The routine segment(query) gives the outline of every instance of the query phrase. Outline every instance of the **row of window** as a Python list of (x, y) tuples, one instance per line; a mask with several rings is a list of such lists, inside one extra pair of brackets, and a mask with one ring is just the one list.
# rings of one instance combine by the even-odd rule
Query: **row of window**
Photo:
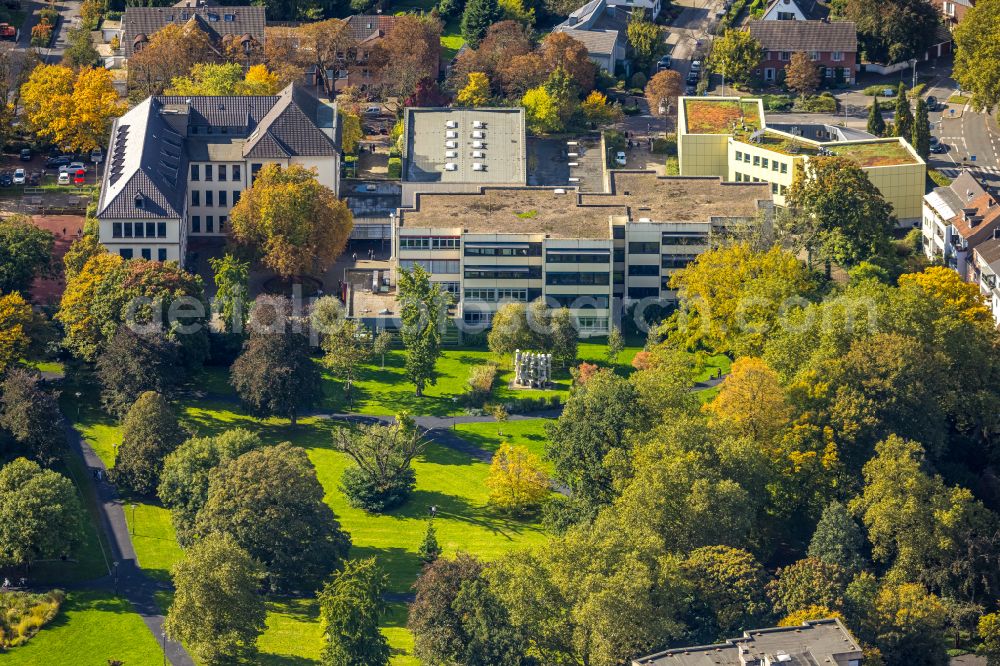
[(660, 243), (656, 242), (633, 242), (628, 243), (628, 250), (629, 254), (659, 254), (660, 250)]
[(204, 166), (204, 181), (213, 181), (217, 171), (218, 177), (218, 181), (225, 182), (230, 175), (232, 181), (237, 182), (241, 180), (241, 164), (235, 164), (230, 165), (222, 164), (207, 164), (203, 165), (197, 164), (190, 164), (190, 181), (201, 181), (202, 166)]
[[(134, 258), (134, 250), (131, 248), (121, 248), (119, 251), (119, 255), (124, 259), (129, 260)], [(140, 251), (141, 258), (147, 260), (152, 260), (152, 248), (141, 248)], [(167, 260), (167, 249), (163, 248), (157, 248), (157, 261), (163, 262)]]
[(608, 285), (610, 282), (610, 276), (608, 272), (562, 272), (550, 271), (546, 273), (546, 285), (566, 285), (570, 286), (583, 285)]
[(166, 222), (131, 222), (117, 223), (112, 223), (112, 238), (165, 238), (167, 234), (166, 226)]
[[(215, 216), (209, 215), (204, 217), (204, 233), (216, 233), (215, 220)], [(191, 233), (202, 233), (202, 220), (201, 216), (195, 215), (191, 217)], [(218, 233), (224, 233), (226, 229), (227, 216), (218, 216)]]
[[(831, 79), (836, 78), (839, 72), (845, 81), (851, 81), (852, 77), (852, 69), (848, 67), (840, 68), (833, 68), (827, 67), (825, 68), (821, 68), (823, 71), (824, 78)], [(764, 68), (764, 80), (770, 82), (776, 80), (777, 72), (774, 68), (767, 67), (769, 68)]]
[(460, 261), (456, 260), (413, 260), (403, 259), (399, 261), (401, 269), (411, 270), (418, 264), (422, 266), (425, 271), (434, 274), (456, 274), (460, 272)]
[(469, 301), (485, 302), (514, 301), (527, 302), (529, 299), (529, 290), (525, 288), (466, 288), (464, 291), (464, 300)]
[[(773, 51), (769, 53), (769, 59), (773, 60), (776, 59), (782, 61), (790, 61), (792, 52), (788, 51), (783, 51), (779, 52)], [(840, 62), (844, 60), (844, 53), (840, 51), (836, 51), (832, 52), (829, 52), (830, 60), (834, 62)], [(811, 61), (816, 61), (820, 60), (822, 52), (816, 51), (810, 51), (809, 56)]]
[[(207, 190), (203, 192), (204, 194), (204, 206), (211, 207), (215, 206), (216, 199), (212, 190)], [(191, 190), (191, 206), (202, 206), (202, 191), (196, 190)], [(224, 190), (219, 190), (217, 199), (219, 207), (229, 207), (228, 198), (228, 191)], [(241, 191), (233, 191), (232, 202), (233, 207), (237, 204), (241, 195)]]
[(582, 253), (580, 254), (546, 253), (546, 263), (582, 263), (607, 264), (610, 259), (609, 253)]
[(683, 268), (696, 259), (698, 255), (696, 254), (666, 254), (662, 256), (661, 263), (662, 268), (669, 269)]
[[(582, 331), (595, 332), (608, 331), (608, 322), (606, 317), (580, 316), (576, 318), (578, 329)], [(466, 324), (488, 327), (492, 322), (494, 312), (467, 311), (463, 313), (463, 319)]]
[(679, 232), (663, 232), (661, 242), (665, 246), (678, 246), (705, 245), (709, 242), (707, 235), (699, 233)]
[(765, 169), (771, 168), (772, 171), (784, 174), (788, 174), (788, 163), (782, 162), (757, 155), (753, 155), (739, 151), (735, 151), (735, 161), (750, 164), (752, 159), (753, 166)]
[(466, 279), (502, 280), (519, 279), (541, 279), (541, 266), (513, 267), (470, 267), (466, 266), (464, 274)]
[(646, 265), (642, 264), (638, 265), (633, 264), (628, 267), (628, 275), (633, 277), (652, 276), (659, 276), (660, 270), (658, 266), (654, 264), (650, 264)]
[(419, 236), (400, 236), (399, 241), (400, 249), (413, 249), (417, 250), (424, 249), (456, 249), (460, 247), (460, 237), (427, 236), (423, 237)]
[(529, 243), (509, 246), (505, 246), (497, 244), (480, 246), (467, 244), (464, 249), (464, 256), (485, 256), (508, 257), (527, 257), (531, 256), (536, 257), (541, 256), (541, 243)]
[[(736, 182), (768, 182), (756, 177), (752, 177), (748, 174), (743, 174), (739, 172), (735, 172), (735, 178)], [(772, 182), (770, 183), (772, 195), (784, 195), (787, 190), (787, 186)]]

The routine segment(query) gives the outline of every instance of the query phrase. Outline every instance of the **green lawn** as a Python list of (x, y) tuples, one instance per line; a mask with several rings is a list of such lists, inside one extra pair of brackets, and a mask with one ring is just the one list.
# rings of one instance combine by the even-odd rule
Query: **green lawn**
[(24, 646), (3, 654), (2, 662), (7, 666), (34, 666), (64, 664), (79, 666), (107, 666), (108, 659), (117, 659), (129, 666), (159, 666), (163, 661), (163, 654), (157, 641), (126, 600), (117, 598), (108, 593), (94, 592), (71, 592), (55, 620), (44, 628)]
[[(182, 550), (177, 542), (169, 511), (161, 506), (136, 500), (124, 502), (125, 515), (132, 535), (132, 540), (139, 564), (152, 578), (164, 581), (170, 581), (170, 567), (182, 557)], [(135, 510), (130, 507), (134, 502)]]
[(549, 419), (538, 418), (508, 421), (498, 425), (494, 422), (462, 423), (456, 424), (455, 429), (460, 436), (478, 447), (492, 451), (496, 451), (502, 443), (525, 446), (528, 450), (542, 458), (544, 454), (544, 445), (547, 440), (544, 426)]

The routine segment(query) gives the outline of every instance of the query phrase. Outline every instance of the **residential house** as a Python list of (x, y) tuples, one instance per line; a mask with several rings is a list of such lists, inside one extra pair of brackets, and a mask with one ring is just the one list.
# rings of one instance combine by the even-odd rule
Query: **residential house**
[(1000, 273), (1000, 239), (992, 238), (982, 243), (973, 249), (973, 274), (978, 276), (978, 282), (980, 290), (992, 312), (996, 323), (1000, 327)]
[(932, 260), (940, 261), (958, 272), (964, 280), (978, 283), (979, 279), (972, 253), (979, 246), (1000, 237), (1000, 206), (996, 197), (992, 194), (968, 171), (964, 171), (948, 186), (938, 187), (923, 197), (923, 245), (926, 256)]
[(237, 40), (247, 49), (254, 44), (262, 46), (265, 40), (265, 8), (261, 6), (220, 6), (208, 0), (182, 0), (173, 6), (161, 7), (127, 6), (122, 18), (120, 39), (125, 58), (142, 49), (159, 30), (168, 25), (188, 26), (204, 31), (212, 44), (221, 51), (224, 43), (230, 40)]
[(632, 666), (763, 666), (821, 664), (832, 666), (861, 666), (863, 655), (861, 646), (839, 619), (809, 620), (800, 625), (762, 629), (746, 630), (742, 637), (730, 639), (718, 644), (672, 649), (632, 660)]
[(772, 0), (766, 8), (761, 20), (767, 21), (782, 20), (822, 20), (827, 18), (830, 10), (816, 0)]
[[(715, 176), (737, 182), (762, 182), (768, 184), (775, 206), (786, 206), (785, 196), (799, 167), (815, 156), (836, 155), (854, 160), (892, 206), (901, 225), (918, 225), (921, 218), (926, 175), (926, 164), (903, 137), (877, 138), (861, 131), (824, 124), (787, 124), (767, 122), (761, 100), (717, 97), (683, 97), (679, 99), (678, 122), (678, 154), (680, 173), (685, 176)], [(773, 23), (799, 24), (803, 21), (785, 21)]]
[(627, 44), (627, 29), (630, 13), (625, 7), (609, 6), (608, 0), (592, 0), (570, 14), (565, 21), (555, 27), (553, 31), (564, 32), (585, 45), (591, 60), (610, 73), (614, 74), (619, 64), (625, 64)]
[(346, 19), (348, 35), (353, 46), (347, 52), (338, 54), (338, 64), (335, 71), (329, 70), (324, 73), (327, 91), (332, 96), (349, 87), (366, 90), (373, 84), (374, 76), (369, 67), (370, 56), (376, 45), (390, 33), (397, 21), (397, 16), (380, 15), (354, 15)]
[(785, 69), (794, 53), (805, 52), (821, 71), (822, 77), (829, 82), (839, 82), (854, 83), (858, 46), (856, 27), (853, 22), (831, 22), (823, 20), (775, 20), (771, 21), (752, 21), (749, 25), (750, 34), (762, 45), (763, 55), (758, 74), (764, 82), (775, 82), (783, 79)]
[(947, 27), (952, 28), (956, 25), (961, 22), (964, 17), (975, 5), (975, 0), (931, 0), (932, 4), (938, 8)]
[(228, 232), (228, 214), (264, 164), (299, 165), (316, 170), (319, 182), (338, 192), (340, 153), (338, 145), (336, 104), (323, 102), (298, 85), (291, 85), (275, 96), (149, 97), (113, 122), (98, 207), (99, 239), (105, 248), (124, 257), (183, 262), (190, 238), (223, 239)]

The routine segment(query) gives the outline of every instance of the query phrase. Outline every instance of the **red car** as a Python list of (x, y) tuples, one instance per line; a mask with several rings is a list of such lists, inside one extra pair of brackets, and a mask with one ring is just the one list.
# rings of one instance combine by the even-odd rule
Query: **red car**
[(83, 185), (85, 181), (85, 177), (86, 173), (84, 170), (80, 169), (73, 174), (73, 183), (76, 185)]

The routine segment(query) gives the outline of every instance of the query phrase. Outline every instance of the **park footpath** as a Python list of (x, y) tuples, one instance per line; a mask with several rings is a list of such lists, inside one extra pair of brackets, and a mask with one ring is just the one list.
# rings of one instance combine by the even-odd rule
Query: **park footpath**
[[(108, 479), (108, 471), (104, 463), (89, 444), (66, 418), (66, 438), (70, 449), (84, 461), (86, 468), (95, 475), (87, 477), (80, 482), (93, 484), (101, 526), (110, 551), (104, 554), (111, 564), (108, 576), (86, 582), (64, 586), (66, 590), (85, 589), (112, 591), (128, 600), (161, 645), (169, 662), (175, 666), (194, 666), (193, 660), (181, 643), (168, 639), (163, 629), (165, 618), (156, 602), (156, 592), (172, 591), (172, 585), (149, 578), (141, 568), (133, 546), (122, 500), (115, 487)], [(420, 416), (413, 420), (427, 440), (468, 456), (473, 459), (488, 464), (492, 462), (493, 452), (474, 445), (459, 436), (454, 429), (456, 424), (495, 422), (494, 416), (478, 415)], [(302, 416), (357, 423), (391, 423), (396, 420), (394, 415), (362, 415), (350, 413), (313, 412)], [(561, 408), (532, 413), (511, 415), (507, 420), (514, 421), (541, 418), (557, 418), (561, 413)], [(691, 386), (692, 391), (707, 390), (721, 383), (725, 376), (718, 376)], [(413, 602), (413, 593), (391, 593), (386, 595), (386, 601)], [(568, 487), (556, 486), (554, 490), (568, 496)]]

